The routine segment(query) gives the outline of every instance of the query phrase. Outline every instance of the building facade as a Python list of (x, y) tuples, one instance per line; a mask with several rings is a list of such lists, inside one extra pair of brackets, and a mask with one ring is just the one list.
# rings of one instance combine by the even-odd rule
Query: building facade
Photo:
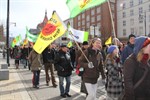
[(0, 26), (0, 46), (4, 46), (6, 41), (6, 37), (4, 35), (4, 28), (2, 24)]
[(120, 39), (124, 39), (128, 37), (130, 33), (131, 34), (135, 34), (136, 36), (147, 35), (150, 33), (150, 1), (148, 0), (117, 0), (117, 22), (118, 36)]
[(90, 34), (89, 38), (97, 37), (101, 37), (103, 44), (111, 35), (112, 37), (114, 33), (116, 33), (117, 36), (117, 23), (116, 18), (117, 20), (116, 10), (117, 12), (116, 7), (117, 9), (116, 4), (116, 0), (110, 0), (110, 6), (112, 14), (114, 24), (115, 32), (114, 32), (113, 30), (111, 18), (109, 8), (108, 3), (106, 2), (102, 4), (89, 9), (80, 14), (73, 19), (73, 26), (74, 28), (79, 30), (88, 31)]

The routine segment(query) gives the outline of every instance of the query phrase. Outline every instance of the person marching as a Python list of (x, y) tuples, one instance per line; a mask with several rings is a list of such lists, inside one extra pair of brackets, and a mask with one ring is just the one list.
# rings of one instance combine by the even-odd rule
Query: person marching
[[(65, 98), (67, 97), (65, 96), (70, 97), (72, 96), (69, 94), (71, 82), (71, 76), (73, 68), (71, 61), (70, 55), (68, 51), (69, 50), (66, 45), (62, 44), (60, 47), (60, 49), (57, 53), (55, 59), (55, 66), (57, 71), (58, 79), (59, 77), (59, 82), (60, 96), (64, 98)], [(64, 83), (64, 78), (66, 81), (66, 87), (65, 89), (63, 85)]]

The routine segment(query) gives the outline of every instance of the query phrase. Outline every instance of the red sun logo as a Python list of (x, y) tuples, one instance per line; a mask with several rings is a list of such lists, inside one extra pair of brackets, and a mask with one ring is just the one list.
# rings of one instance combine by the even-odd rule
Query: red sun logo
[(43, 28), (42, 33), (44, 36), (50, 35), (51, 34), (55, 31), (57, 27), (50, 23), (47, 23), (49, 24), (45, 24), (47, 25)]

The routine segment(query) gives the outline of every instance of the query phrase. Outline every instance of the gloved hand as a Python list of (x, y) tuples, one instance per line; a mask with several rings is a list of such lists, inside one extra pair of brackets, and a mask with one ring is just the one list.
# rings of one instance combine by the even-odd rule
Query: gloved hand
[(88, 65), (89, 68), (94, 68), (93, 63), (91, 62), (89, 62)]
[(102, 79), (102, 83), (104, 86), (106, 82), (105, 79)]

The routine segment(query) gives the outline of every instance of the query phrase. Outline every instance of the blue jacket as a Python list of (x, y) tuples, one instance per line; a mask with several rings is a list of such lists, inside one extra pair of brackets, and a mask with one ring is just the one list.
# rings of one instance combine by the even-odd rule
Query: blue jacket
[(121, 54), (121, 59), (123, 64), (124, 63), (126, 59), (129, 55), (133, 53), (134, 45), (129, 43), (123, 50)]

